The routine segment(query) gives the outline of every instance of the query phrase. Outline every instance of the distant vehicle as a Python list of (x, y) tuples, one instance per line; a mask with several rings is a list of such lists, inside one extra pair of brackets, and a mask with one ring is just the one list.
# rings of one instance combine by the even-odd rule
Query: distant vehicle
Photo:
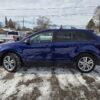
[(4, 34), (0, 34), (0, 43), (7, 42), (17, 41), (21, 39), (23, 36), (23, 34), (19, 32), (12, 31), (10, 32), (5, 32)]
[(11, 32), (7, 32), (7, 39), (10, 40), (16, 40), (16, 39), (21, 37), (21, 36), (19, 32), (15, 32), (13, 31)]
[(13, 43), (8, 43), (0, 45), (0, 60), (6, 70), (10, 72), (16, 71), (23, 65), (28, 63), (29, 64), (45, 64), (49, 65), (47, 64), (65, 63), (63, 64), (71, 63), (75, 65), (79, 70), (80, 71), (86, 73), (91, 72), (95, 67), (95, 66), (100, 64), (100, 37), (95, 34), (94, 33), (94, 32), (89, 30), (75, 29), (49, 29), (51, 30), (46, 30), (38, 32), (27, 37), (17, 42)]

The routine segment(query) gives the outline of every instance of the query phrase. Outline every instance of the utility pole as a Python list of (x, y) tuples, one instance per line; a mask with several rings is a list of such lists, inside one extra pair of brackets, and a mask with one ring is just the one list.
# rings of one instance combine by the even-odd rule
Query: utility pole
[(24, 16), (23, 18), (23, 29), (24, 27)]
[(99, 27), (100, 25), (100, 13), (99, 16), (99, 20), (98, 18), (99, 22)]
[(99, 20), (98, 18), (99, 22), (98, 27), (99, 29), (99, 33), (100, 31), (100, 13), (99, 16)]

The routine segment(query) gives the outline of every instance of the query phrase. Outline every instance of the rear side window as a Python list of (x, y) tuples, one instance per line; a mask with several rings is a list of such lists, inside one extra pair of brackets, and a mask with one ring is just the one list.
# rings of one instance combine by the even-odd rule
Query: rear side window
[(54, 33), (54, 41), (59, 42), (68, 42), (72, 41), (70, 42), (83, 41), (90, 41), (95, 39), (93, 35), (94, 34), (88, 33), (85, 31), (80, 31), (66, 30), (62, 31), (64, 30), (61, 31), (57, 31), (59, 32)]
[(60, 32), (56, 32), (54, 35), (54, 40), (57, 42), (62, 42), (71, 41), (71, 32), (67, 31), (58, 31)]
[(78, 31), (75, 31), (71, 32), (72, 36), (72, 40), (75, 41), (87, 41), (94, 40), (94, 38), (92, 34), (89, 34), (85, 32)]

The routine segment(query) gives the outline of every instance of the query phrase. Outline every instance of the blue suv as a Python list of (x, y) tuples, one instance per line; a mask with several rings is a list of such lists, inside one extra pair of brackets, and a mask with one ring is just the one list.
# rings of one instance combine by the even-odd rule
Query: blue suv
[(42, 65), (47, 64), (48, 67), (49, 63), (51, 65), (62, 63), (66, 64), (69, 63), (75, 65), (79, 70), (80, 71), (86, 73), (92, 71), (95, 67), (95, 66), (99, 64), (100, 56), (100, 37), (96, 35), (93, 31), (88, 30), (76, 29), (48, 29), (50, 30), (46, 30), (35, 33), (27, 37), (26, 37), (20, 41), (12, 43), (8, 43), (2, 44), (0, 46), (0, 60), (5, 69), (10, 72), (16, 71), (22, 66), (25, 64), (31, 64), (35, 65), (38, 64)]

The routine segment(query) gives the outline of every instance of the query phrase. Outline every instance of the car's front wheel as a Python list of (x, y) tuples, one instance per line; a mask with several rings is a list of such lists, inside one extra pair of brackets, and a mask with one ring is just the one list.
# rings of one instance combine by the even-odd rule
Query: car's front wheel
[(95, 58), (91, 55), (89, 54), (83, 54), (79, 56), (76, 62), (76, 65), (80, 72), (86, 73), (90, 72), (95, 68), (96, 64)]
[(10, 53), (6, 54), (3, 58), (3, 65), (6, 70), (10, 72), (14, 72), (14, 71), (18, 70), (18, 69), (21, 65), (21, 63), (19, 57), (15, 54), (13, 53)]

